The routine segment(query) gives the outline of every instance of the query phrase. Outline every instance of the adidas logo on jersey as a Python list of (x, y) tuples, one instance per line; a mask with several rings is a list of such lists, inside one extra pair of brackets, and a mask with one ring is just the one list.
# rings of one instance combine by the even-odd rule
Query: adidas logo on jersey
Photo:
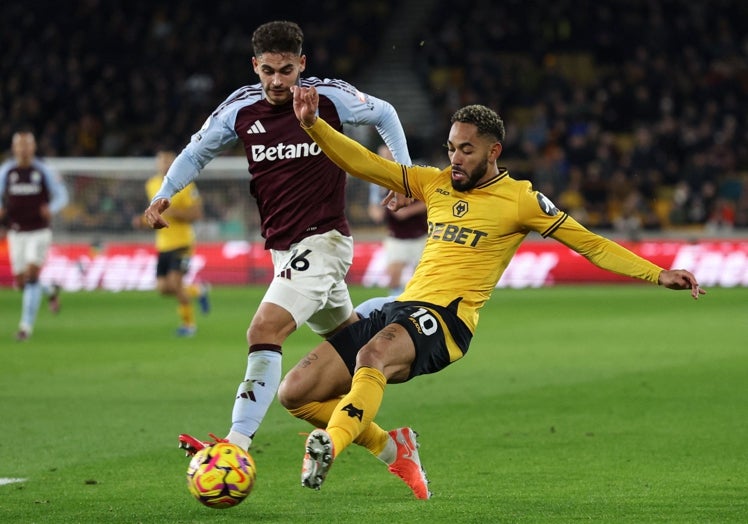
[(247, 131), (247, 134), (259, 134), (266, 133), (266, 130), (259, 119), (251, 125)]

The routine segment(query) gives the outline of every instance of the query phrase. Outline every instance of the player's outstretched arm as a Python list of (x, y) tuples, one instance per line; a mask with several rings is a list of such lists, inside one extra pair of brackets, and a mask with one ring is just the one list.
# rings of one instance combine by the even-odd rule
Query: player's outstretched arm
[(153, 229), (159, 229), (169, 227), (168, 222), (163, 218), (162, 213), (169, 207), (170, 203), (168, 199), (164, 198), (160, 198), (151, 203), (144, 213), (144, 217), (148, 225)]
[(659, 274), (658, 284), (666, 287), (669, 289), (680, 290), (691, 289), (691, 295), (694, 299), (698, 299), (699, 295), (703, 295), (707, 292), (700, 287), (697, 280), (693, 274), (687, 270), (678, 269), (674, 270), (664, 270)]

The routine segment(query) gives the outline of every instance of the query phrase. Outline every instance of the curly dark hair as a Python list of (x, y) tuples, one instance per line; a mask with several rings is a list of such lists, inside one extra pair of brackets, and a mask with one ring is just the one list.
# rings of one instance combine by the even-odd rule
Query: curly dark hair
[(298, 55), (302, 55), (303, 33), (298, 24), (288, 21), (272, 21), (259, 26), (254, 32), (252, 36), (252, 43), (254, 55), (258, 56), (264, 53), (294, 53)]
[(480, 135), (489, 135), (495, 137), (501, 144), (504, 141), (506, 132), (503, 120), (497, 113), (485, 106), (476, 104), (466, 106), (458, 110), (452, 115), (450, 123), (460, 122), (472, 124), (476, 126)]

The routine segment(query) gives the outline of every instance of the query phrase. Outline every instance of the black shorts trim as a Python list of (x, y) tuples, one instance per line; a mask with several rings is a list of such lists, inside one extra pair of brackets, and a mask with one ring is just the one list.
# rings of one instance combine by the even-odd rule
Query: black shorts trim
[(188, 272), (191, 256), (191, 249), (188, 247), (184, 247), (173, 250), (159, 252), (157, 261), (156, 272), (156, 277), (165, 277), (170, 271), (178, 271), (184, 274)]
[[(356, 358), (360, 349), (380, 331), (386, 326), (393, 323), (403, 326), (409, 334), (414, 343), (416, 355), (407, 380), (419, 375), (435, 373), (462, 357), (467, 351), (473, 334), (457, 316), (458, 299), (447, 307), (416, 301), (400, 302), (396, 301), (385, 304), (381, 310), (376, 310), (369, 316), (349, 326), (333, 336), (328, 340), (341, 357), (352, 376), (356, 366)], [(448, 349), (448, 339), (458, 348), (458, 355)]]

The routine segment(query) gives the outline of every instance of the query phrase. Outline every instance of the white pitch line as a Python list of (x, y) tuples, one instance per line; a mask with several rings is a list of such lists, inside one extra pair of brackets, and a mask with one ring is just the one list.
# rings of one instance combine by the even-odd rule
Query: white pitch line
[(4, 478), (0, 477), (0, 486), (2, 485), (6, 485), (15, 483), (24, 482), (27, 480), (23, 478)]

